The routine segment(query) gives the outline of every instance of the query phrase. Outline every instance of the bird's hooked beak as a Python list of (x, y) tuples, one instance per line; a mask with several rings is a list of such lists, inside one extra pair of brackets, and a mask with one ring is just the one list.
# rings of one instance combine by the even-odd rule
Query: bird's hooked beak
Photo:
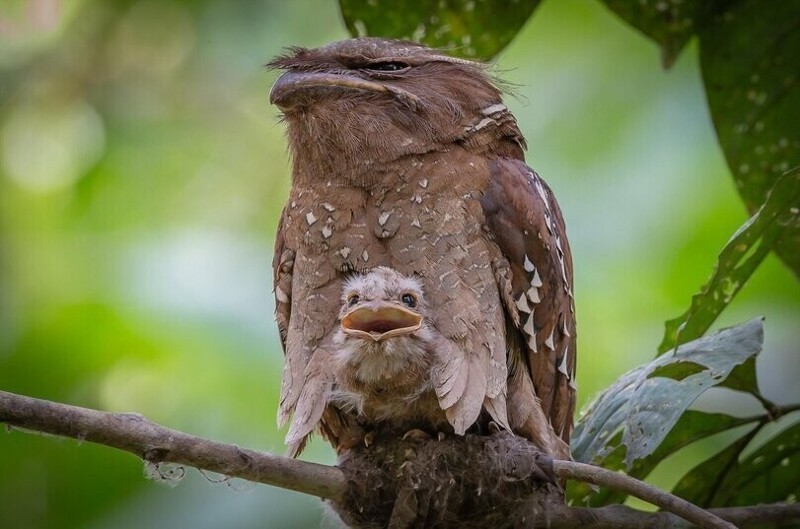
[(278, 78), (270, 92), (270, 103), (276, 105), (281, 111), (286, 112), (298, 106), (311, 104), (326, 93), (360, 91), (388, 94), (413, 110), (417, 110), (421, 101), (417, 96), (403, 89), (393, 86), (360, 78), (356, 76), (323, 72), (305, 72), (287, 71)]
[(363, 338), (367, 338), (377, 342), (389, 338), (411, 334), (421, 327), (423, 317), (418, 313), (396, 304), (383, 301), (374, 301), (361, 305), (345, 314), (341, 320), (341, 328), (346, 334)]

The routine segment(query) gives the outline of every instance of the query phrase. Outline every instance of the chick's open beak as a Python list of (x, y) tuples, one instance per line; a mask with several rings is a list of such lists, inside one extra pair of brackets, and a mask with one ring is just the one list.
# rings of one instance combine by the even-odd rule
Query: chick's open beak
[(386, 302), (372, 302), (360, 306), (352, 310), (342, 317), (341, 324), (342, 330), (349, 335), (372, 339), (377, 342), (389, 338), (410, 334), (419, 329), (423, 319), (421, 315), (402, 306)]

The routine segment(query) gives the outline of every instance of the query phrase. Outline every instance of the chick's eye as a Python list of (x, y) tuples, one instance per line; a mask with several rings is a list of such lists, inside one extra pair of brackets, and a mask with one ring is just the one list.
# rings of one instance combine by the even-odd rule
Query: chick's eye
[(365, 69), (386, 72), (395, 72), (399, 71), (404, 70), (410, 66), (405, 63), (394, 61), (387, 61), (385, 62), (380, 62), (369, 64)]
[(412, 294), (408, 293), (406, 293), (401, 296), (401, 300), (403, 304), (411, 308), (415, 307), (417, 303), (416, 297)]
[(357, 304), (360, 300), (359, 296), (355, 294), (352, 295), (347, 298), (347, 305), (351, 307)]

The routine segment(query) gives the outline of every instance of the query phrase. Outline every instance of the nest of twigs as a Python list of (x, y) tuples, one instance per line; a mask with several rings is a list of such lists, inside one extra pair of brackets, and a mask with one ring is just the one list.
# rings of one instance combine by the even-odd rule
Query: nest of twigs
[(547, 511), (546, 503), (563, 501), (563, 493), (554, 476), (551, 459), (526, 440), (506, 432), (498, 432), (488, 436), (470, 434), (463, 437), (451, 436), (444, 439), (408, 439), (385, 437), (375, 441), (372, 445), (351, 450), (340, 457), (339, 466), (348, 478), (348, 488), (339, 499), (331, 501), (331, 505), (345, 523), (356, 529), (428, 529), (463, 528), (520, 529), (542, 521)]

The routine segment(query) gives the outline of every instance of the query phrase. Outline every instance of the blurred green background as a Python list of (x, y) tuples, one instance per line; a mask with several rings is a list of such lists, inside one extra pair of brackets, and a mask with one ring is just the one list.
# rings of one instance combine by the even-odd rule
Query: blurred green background
[[(261, 66), (286, 45), (315, 46), (347, 37), (334, 0), (288, 2), (48, 0), (4, 0), (0, 6), (0, 389), (104, 410), (141, 412), (157, 422), (195, 434), (277, 453), (284, 449), (275, 420), (282, 357), (272, 316), (271, 251), (278, 216), (289, 187), (289, 163), (280, 123), (266, 96), (276, 75)], [(592, 0), (547, 0), (497, 61), (497, 72), (516, 87), (508, 101), (530, 143), (528, 162), (553, 186), (566, 216), (574, 256), (580, 343), (578, 377), (581, 404), (626, 370), (653, 357), (663, 332), (663, 321), (680, 313), (710, 273), (719, 249), (746, 218), (711, 127), (698, 72), (696, 49), (689, 49), (669, 72), (661, 70), (658, 49)], [(212, 484), (194, 470), (174, 489), (144, 479), (141, 461), (111, 449), (14, 432), (0, 433), (0, 527), (12, 529), (89, 528), (317, 528), (325, 514), (318, 500), (273, 488), (240, 483)], [(800, 365), (797, 360), (800, 285), (771, 255), (718, 323), (722, 326), (765, 314), (766, 345), (757, 367), (765, 396), (779, 403), (800, 402)], [(670, 487), (689, 463), (721, 447), (716, 438), (667, 462), (653, 475), (657, 485)], [(758, 413), (757, 404), (723, 389), (704, 397), (701, 407), (738, 414)], [(334, 455), (324, 443), (314, 442), (303, 458), (330, 463)]]

